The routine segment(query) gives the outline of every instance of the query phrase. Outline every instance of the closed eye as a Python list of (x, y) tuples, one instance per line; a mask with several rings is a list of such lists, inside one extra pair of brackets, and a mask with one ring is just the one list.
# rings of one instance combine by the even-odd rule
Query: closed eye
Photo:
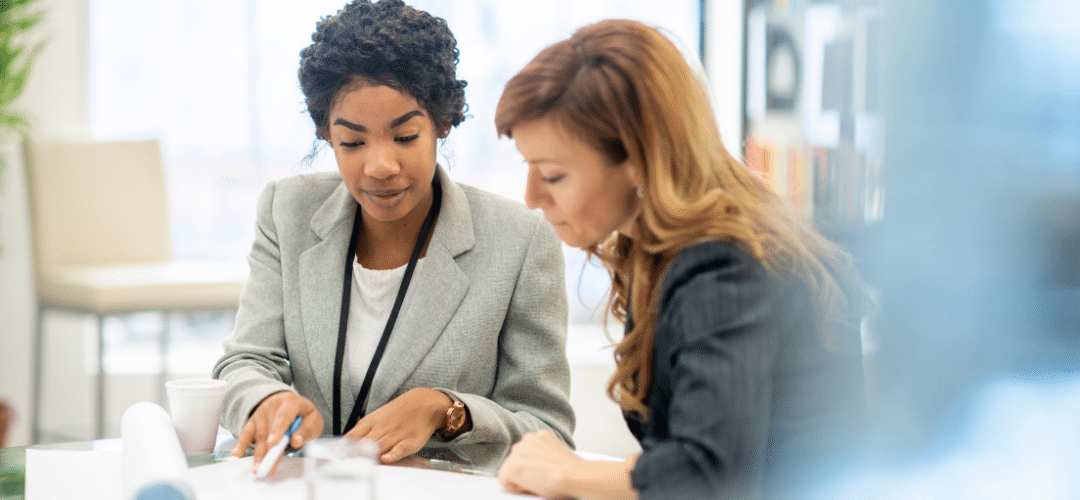
[(413, 134), (415, 135), (401, 137), (397, 137), (396, 136), (395, 141), (402, 143), (409, 143), (419, 138), (419, 134)]
[(364, 144), (361, 140), (356, 142), (340, 142), (339, 145), (343, 147), (349, 148), (353, 148), (361, 146)]
[(553, 184), (558, 182), (564, 178), (567, 174), (560, 174), (552, 177), (540, 176), (541, 180), (546, 183)]

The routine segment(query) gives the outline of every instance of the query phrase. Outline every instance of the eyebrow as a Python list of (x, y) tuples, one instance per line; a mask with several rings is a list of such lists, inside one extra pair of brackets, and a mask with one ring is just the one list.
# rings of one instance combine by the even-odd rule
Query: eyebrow
[(528, 159), (524, 159), (524, 162), (528, 164), (553, 164), (560, 165), (564, 163), (561, 159), (549, 157), (540, 157), (542, 158)]
[[(389, 128), (395, 128), (403, 124), (416, 116), (423, 116), (423, 113), (419, 110), (413, 110), (395, 119), (390, 122)], [(367, 132), (367, 128), (362, 125), (350, 122), (342, 118), (339, 118), (334, 121), (334, 125), (341, 125), (359, 132)]]

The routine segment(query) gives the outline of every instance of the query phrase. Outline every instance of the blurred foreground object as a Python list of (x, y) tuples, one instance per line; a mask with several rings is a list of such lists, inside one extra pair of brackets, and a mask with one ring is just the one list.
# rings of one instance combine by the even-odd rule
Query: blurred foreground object
[[(1080, 102), (1080, 31), (1075, 30), (1080, 4), (1066, 0), (997, 0), (985, 2), (939, 2), (928, 0), (889, 1), (883, 29), (887, 56), (882, 64), (882, 103), (886, 113), (885, 182), (890, 204), (874, 247), (872, 268), (882, 291), (876, 332), (882, 360), (875, 367), (877, 412), (883, 456), (916, 462), (951, 452), (964, 443), (972, 416), (979, 414), (978, 393), (994, 381), (1030, 373), (1043, 373), (1048, 380), (1071, 380), (1080, 374)], [(1055, 478), (1061, 485), (1072, 478)]]

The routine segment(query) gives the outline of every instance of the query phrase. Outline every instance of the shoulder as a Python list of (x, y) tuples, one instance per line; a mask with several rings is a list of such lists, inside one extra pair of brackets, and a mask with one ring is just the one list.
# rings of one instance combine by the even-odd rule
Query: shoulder
[(541, 220), (540, 215), (529, 209), (521, 202), (512, 200), (503, 196), (465, 184), (457, 183), (465, 194), (474, 217), (479, 217), (489, 220), (500, 220), (508, 222), (527, 222), (533, 225)]
[(327, 171), (305, 174), (301, 174), (283, 178), (271, 183), (275, 198), (287, 200), (301, 199), (309, 203), (313, 199), (325, 199), (343, 182), (340, 173)]
[(269, 182), (263, 190), (258, 202), (257, 217), (263, 223), (271, 223), (279, 228), (306, 226), (319, 222), (314, 219), (319, 212), (325, 215), (318, 220), (324, 225), (334, 225), (347, 210), (351, 197), (337, 172), (318, 172), (309, 174), (296, 175)]
[(340, 174), (336, 172), (318, 172), (316, 173), (296, 175), (268, 182), (264, 188), (260, 197), (259, 208), (260, 213), (274, 213), (278, 215), (293, 215), (302, 216), (301, 212), (309, 216), (311, 211), (315, 210), (337, 190), (342, 184)]
[(538, 238), (542, 241), (558, 246), (558, 241), (554, 232), (538, 213), (526, 207), (523, 203), (471, 186), (458, 183), (467, 198), (474, 231), (479, 240), (496, 240), (502, 245), (512, 245), (514, 240), (531, 241)]
[(729, 338), (728, 333), (757, 331), (771, 333), (778, 301), (777, 282), (763, 264), (737, 242), (722, 240), (709, 240), (686, 247), (672, 260), (664, 276), (657, 302), (658, 325), (667, 325), (668, 334), (675, 344)]
[(680, 251), (668, 266), (660, 292), (661, 305), (666, 304), (678, 290), (688, 287), (695, 288), (737, 283), (765, 285), (771, 281), (769, 274), (761, 262), (748, 251), (735, 241), (727, 239), (714, 239), (693, 244)]

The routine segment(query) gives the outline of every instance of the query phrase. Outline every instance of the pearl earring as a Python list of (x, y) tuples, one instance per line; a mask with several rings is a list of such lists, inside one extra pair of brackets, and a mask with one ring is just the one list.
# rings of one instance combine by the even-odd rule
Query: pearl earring
[(637, 197), (639, 198), (643, 198), (644, 196), (644, 191), (642, 186), (638, 186), (636, 192)]

